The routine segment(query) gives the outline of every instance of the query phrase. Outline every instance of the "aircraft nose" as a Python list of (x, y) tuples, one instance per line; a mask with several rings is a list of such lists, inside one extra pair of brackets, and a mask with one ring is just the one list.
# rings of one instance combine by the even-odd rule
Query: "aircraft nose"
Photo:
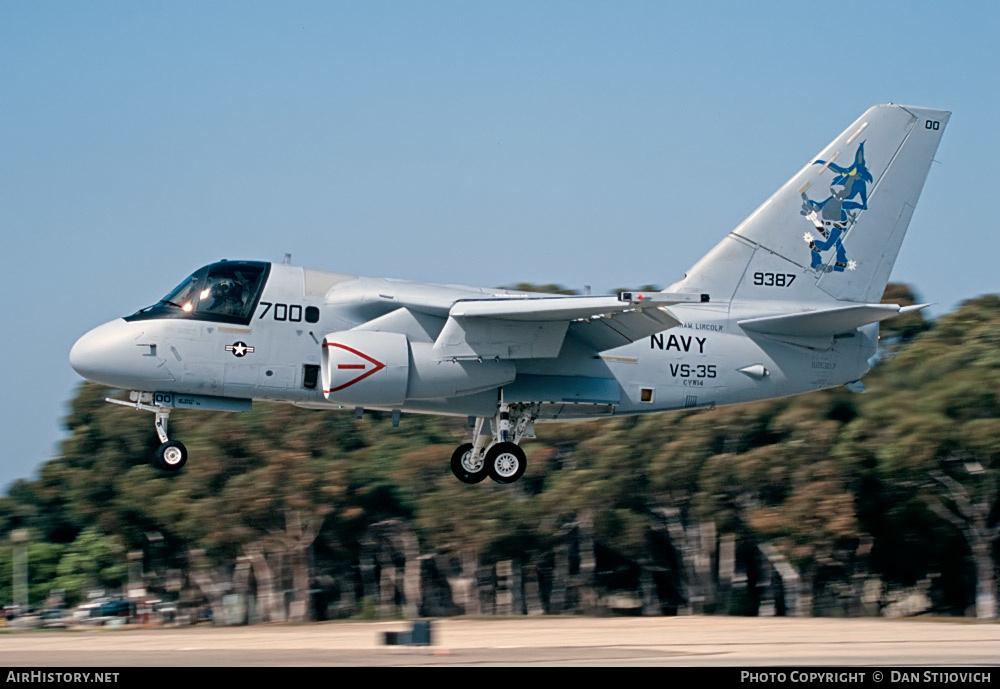
[(142, 331), (121, 318), (99, 326), (84, 335), (73, 345), (69, 354), (70, 365), (80, 375), (89, 380), (114, 387), (148, 390), (165, 383), (173, 382), (174, 378), (165, 367), (165, 361), (156, 355), (156, 346), (141, 341)]
[(114, 353), (119, 353), (122, 348), (128, 345), (134, 335), (126, 322), (120, 318), (93, 329), (81, 337), (73, 346), (70, 352), (69, 358), (71, 366), (83, 377), (92, 380), (97, 380), (103, 371), (114, 365)]

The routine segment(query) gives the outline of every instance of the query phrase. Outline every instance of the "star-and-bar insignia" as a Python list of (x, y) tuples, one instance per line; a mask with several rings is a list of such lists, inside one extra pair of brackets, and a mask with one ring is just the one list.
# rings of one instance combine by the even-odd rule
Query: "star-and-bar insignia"
[(231, 345), (226, 345), (225, 350), (233, 353), (237, 357), (242, 357), (249, 353), (254, 353), (255, 348), (241, 341), (238, 341)]

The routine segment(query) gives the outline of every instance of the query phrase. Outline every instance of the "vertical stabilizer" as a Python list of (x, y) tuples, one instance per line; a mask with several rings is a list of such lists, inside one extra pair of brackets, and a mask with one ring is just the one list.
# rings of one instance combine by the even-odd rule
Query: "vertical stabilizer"
[(882, 295), (933, 158), (950, 115), (947, 111), (896, 105), (873, 106), (828, 145), (689, 271), (685, 279), (667, 289), (674, 292), (699, 292), (711, 294), (713, 300), (777, 300), (879, 302)]

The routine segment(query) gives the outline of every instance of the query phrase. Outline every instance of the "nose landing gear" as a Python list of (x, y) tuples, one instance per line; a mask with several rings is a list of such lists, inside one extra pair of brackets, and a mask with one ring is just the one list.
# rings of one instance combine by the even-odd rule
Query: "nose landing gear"
[(161, 444), (151, 460), (151, 464), (160, 469), (173, 472), (181, 469), (186, 463), (188, 454), (185, 446), (180, 441), (170, 441), (167, 433), (168, 420), (172, 408), (154, 402), (152, 393), (132, 392), (130, 395), (131, 401), (120, 400), (111, 398), (104, 398), (107, 402), (136, 409), (155, 413), (155, 428)]

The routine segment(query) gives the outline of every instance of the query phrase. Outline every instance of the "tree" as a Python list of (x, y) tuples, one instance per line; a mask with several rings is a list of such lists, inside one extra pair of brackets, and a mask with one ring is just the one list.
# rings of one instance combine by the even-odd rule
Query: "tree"
[[(1000, 386), (1000, 297), (990, 296), (966, 302), (959, 310), (942, 318), (883, 368), (860, 407), (861, 412), (839, 454), (859, 457), (874, 470), (870, 479), (892, 494), (893, 509), (919, 524), (921, 507), (943, 520), (933, 527), (939, 534), (931, 543), (953, 541), (943, 535), (949, 527), (957, 530), (973, 563), (976, 591), (976, 612), (979, 617), (997, 617), (994, 545), (998, 535), (1000, 480), (1000, 405), (996, 394)], [(928, 544), (932, 552), (938, 547)]]
[(124, 549), (117, 538), (102, 534), (95, 527), (88, 527), (81, 532), (74, 542), (66, 548), (56, 568), (56, 577), (53, 583), (54, 588), (64, 589), (67, 603), (72, 604), (83, 600), (88, 592), (94, 589), (119, 590), (125, 582), (127, 575), (127, 564)]

